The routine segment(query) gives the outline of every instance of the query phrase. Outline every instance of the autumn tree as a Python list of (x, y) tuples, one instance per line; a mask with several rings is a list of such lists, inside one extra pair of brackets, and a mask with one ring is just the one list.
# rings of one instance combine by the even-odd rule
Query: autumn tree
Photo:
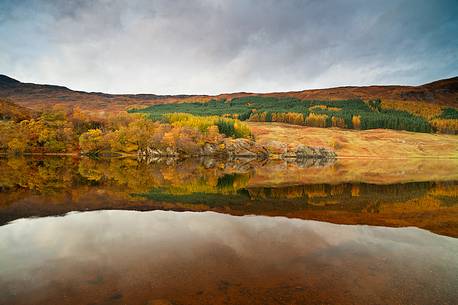
[(354, 129), (361, 129), (361, 117), (359, 115), (355, 115), (353, 116), (352, 117), (352, 125)]
[(109, 143), (100, 129), (91, 129), (79, 136), (79, 141), (80, 149), (84, 152), (95, 154), (100, 153), (100, 152), (109, 148)]

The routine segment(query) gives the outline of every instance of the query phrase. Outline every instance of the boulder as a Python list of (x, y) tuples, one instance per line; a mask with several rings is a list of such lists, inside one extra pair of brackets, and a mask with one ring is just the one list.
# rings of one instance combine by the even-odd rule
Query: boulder
[(216, 144), (209, 143), (205, 143), (201, 150), (201, 153), (199, 153), (203, 156), (211, 156), (217, 154), (218, 148)]
[(251, 140), (242, 138), (235, 139), (229, 138), (224, 139), (224, 148), (225, 146), (224, 153), (231, 157), (245, 157), (266, 158), (268, 155), (268, 150), (263, 146)]
[(295, 150), (296, 158), (335, 158), (336, 156), (335, 152), (322, 147), (314, 147), (306, 146), (301, 144), (296, 147), (296, 152)]
[(271, 155), (282, 155), (288, 152), (288, 145), (285, 143), (277, 141), (270, 141), (266, 143), (264, 143), (264, 146), (268, 151)]

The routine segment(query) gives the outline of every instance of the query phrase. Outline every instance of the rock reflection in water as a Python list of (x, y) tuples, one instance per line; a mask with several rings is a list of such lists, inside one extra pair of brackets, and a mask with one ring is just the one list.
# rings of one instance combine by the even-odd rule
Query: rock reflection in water
[(440, 236), (414, 228), (394, 229), (365, 226), (345, 226), (319, 222), (257, 216), (238, 217), (215, 213), (169, 212), (98, 211), (35, 219), (22, 219), (0, 227), (0, 304), (201, 304), (435, 304), (456, 304), (458, 280), (458, 239)]

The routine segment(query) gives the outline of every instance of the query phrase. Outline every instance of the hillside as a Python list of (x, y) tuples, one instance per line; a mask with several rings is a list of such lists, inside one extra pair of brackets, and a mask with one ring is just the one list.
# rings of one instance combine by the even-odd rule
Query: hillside
[(377, 99), (399, 101), (417, 101), (431, 103), (444, 106), (458, 107), (458, 77), (437, 81), (419, 86), (380, 86), (346, 87), (307, 90), (294, 92), (279, 92), (259, 94), (255, 93), (239, 93), (221, 94), (216, 96), (200, 95), (166, 95), (144, 94), (121, 94), (116, 95), (94, 92), (74, 91), (68, 88), (60, 86), (23, 83), (4, 75), (0, 75), (0, 98), (7, 99), (20, 105), (39, 110), (50, 105), (61, 104), (72, 106), (79, 104), (83, 109), (101, 111), (118, 111), (134, 107), (138, 108), (150, 105), (178, 102), (205, 101), (212, 99), (229, 99), (251, 95), (280, 97), (292, 97), (300, 99), (320, 100)]
[(269, 124), (256, 122), (249, 122), (248, 124), (258, 143), (262, 145), (273, 141), (277, 141), (287, 143), (291, 146), (296, 146), (300, 144), (304, 144), (312, 146), (325, 147), (334, 150), (339, 158), (381, 158), (385, 159), (394, 158), (400, 159), (415, 158), (458, 158), (458, 141), (456, 136), (452, 135), (442, 135), (390, 130), (386, 129), (378, 129), (361, 131), (349, 130), (345, 130), (334, 128), (318, 128), (276, 123)]
[(354, 86), (331, 88), (325, 89), (307, 90), (295, 92), (279, 93), (272, 93), (271, 96), (288, 96), (303, 99), (333, 100), (338, 99), (354, 99), (358, 98), (366, 100), (379, 98), (383, 100), (416, 101), (421, 101), (432, 102), (439, 105), (458, 107), (458, 77), (454, 77), (449, 79), (440, 80), (419, 86), (368, 86), (358, 87)]
[(35, 115), (35, 114), (32, 110), (25, 107), (23, 107), (11, 102), (3, 100), (0, 100), (0, 120), (10, 120), (19, 121), (27, 119), (29, 119)]
[(132, 94), (114, 95), (97, 92), (91, 92), (75, 91), (63, 86), (47, 85), (28, 83), (23, 83), (14, 79), (4, 75), (0, 75), (0, 99), (7, 99), (19, 105), (32, 108), (38, 111), (53, 105), (61, 105), (74, 106), (79, 105), (82, 109), (98, 111), (121, 111), (133, 106), (138, 107), (152, 105), (158, 103), (166, 103), (189, 97), (185, 95), (170, 96), (150, 94)]

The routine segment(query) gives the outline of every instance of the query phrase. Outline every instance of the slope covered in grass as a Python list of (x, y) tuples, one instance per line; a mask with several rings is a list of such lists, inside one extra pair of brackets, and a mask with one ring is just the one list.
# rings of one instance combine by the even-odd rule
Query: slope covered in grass
[(277, 123), (249, 122), (249, 126), (257, 142), (261, 144), (273, 141), (278, 141), (288, 143), (291, 145), (306, 144), (304, 145), (326, 147), (335, 150), (338, 157), (364, 157), (387, 158), (409, 158), (413, 157), (442, 158), (458, 158), (458, 137), (454, 135), (442, 135), (436, 134), (416, 133), (404, 131), (397, 131), (385, 129), (377, 129), (364, 131), (348, 130), (333, 128), (316, 128)]
[(0, 100), (0, 120), (10, 120), (19, 121), (32, 118), (34, 114), (32, 110), (25, 107), (23, 107), (9, 101), (4, 100)]

